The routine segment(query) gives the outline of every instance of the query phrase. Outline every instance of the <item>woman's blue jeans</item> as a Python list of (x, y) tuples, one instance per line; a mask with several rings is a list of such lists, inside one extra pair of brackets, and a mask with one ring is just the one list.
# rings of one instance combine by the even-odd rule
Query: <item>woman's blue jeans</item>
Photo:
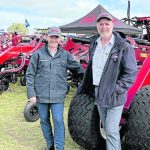
[[(41, 128), (45, 139), (47, 144), (48, 149), (49, 148), (54, 145), (55, 145), (56, 149), (59, 150), (64, 150), (65, 136), (64, 118), (63, 117), (64, 107), (64, 103), (49, 103), (51, 104), (43, 103), (37, 103), (40, 119)], [(54, 125), (54, 134), (53, 136), (52, 128), (50, 120), (50, 109), (51, 111), (52, 117)]]

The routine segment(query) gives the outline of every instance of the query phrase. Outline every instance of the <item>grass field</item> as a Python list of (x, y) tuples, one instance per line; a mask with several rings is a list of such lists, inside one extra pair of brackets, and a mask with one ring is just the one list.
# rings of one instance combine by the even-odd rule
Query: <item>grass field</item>
[[(31, 122), (26, 122), (23, 115), (24, 107), (27, 101), (26, 94), (26, 87), (23, 87), (18, 83), (14, 85), (11, 85), (7, 92), (4, 93), (0, 95), (0, 150), (43, 150), (46, 146), (45, 139), (44, 141), (43, 136), (40, 128), (40, 124), (39, 120), (35, 122), (29, 123)], [(69, 134), (67, 124), (67, 117), (69, 104), (73, 95), (75, 91), (75, 89), (71, 89), (71, 90), (68, 95), (65, 104), (65, 110), (64, 114), (66, 131), (65, 150), (80, 150), (83, 148), (80, 148), (77, 144), (73, 142)]]

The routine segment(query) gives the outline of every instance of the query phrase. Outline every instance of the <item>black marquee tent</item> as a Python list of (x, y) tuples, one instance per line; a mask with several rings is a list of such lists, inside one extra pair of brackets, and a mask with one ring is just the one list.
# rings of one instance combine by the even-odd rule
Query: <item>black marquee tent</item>
[[(61, 26), (60, 27), (62, 31), (62, 32), (69, 33), (94, 33), (98, 32), (96, 30), (96, 19), (99, 14), (102, 13), (106, 12), (109, 13), (107, 10), (100, 5), (99, 5), (89, 13), (83, 17), (71, 23)], [(120, 20), (113, 16), (114, 28), (115, 31), (119, 31), (127, 34), (138, 34), (142, 32), (142, 30), (138, 28), (131, 26)]]

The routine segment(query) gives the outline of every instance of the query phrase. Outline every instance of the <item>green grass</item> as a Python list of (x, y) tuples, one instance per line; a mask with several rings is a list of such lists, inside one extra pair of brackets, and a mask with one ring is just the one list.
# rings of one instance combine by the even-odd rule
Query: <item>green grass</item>
[[(40, 124), (39, 120), (35, 122), (26, 122), (23, 115), (24, 107), (25, 106), (27, 101), (26, 92), (26, 87), (22, 87), (18, 83), (14, 85), (11, 85), (9, 89), (7, 91), (0, 95), (0, 150), (43, 150), (46, 146), (46, 144), (41, 131)], [(81, 150), (80, 146), (73, 142), (69, 134), (67, 123), (67, 117), (69, 105), (73, 95), (75, 91), (75, 89), (71, 89), (66, 99), (65, 104), (64, 119), (65, 117), (65, 137), (66, 135), (65, 142), (65, 150)]]

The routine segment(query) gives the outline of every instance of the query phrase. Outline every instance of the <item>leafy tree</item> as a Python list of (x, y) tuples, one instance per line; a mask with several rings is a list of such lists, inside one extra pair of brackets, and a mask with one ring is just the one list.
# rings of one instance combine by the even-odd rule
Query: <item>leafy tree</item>
[(11, 26), (7, 28), (7, 31), (10, 33), (17, 32), (18, 34), (22, 34), (23, 35), (29, 32), (29, 31), (25, 26), (24, 24), (20, 23), (12, 23), (12, 25), (9, 25)]

